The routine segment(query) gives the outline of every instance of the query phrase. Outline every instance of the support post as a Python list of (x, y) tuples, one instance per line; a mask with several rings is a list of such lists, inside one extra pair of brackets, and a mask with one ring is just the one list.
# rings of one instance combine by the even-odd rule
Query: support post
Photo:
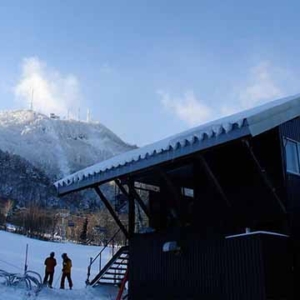
[(248, 140), (243, 139), (242, 141), (249, 153), (256, 167), (259, 171), (259, 173), (264, 181), (266, 185), (273, 195), (277, 202), (280, 207), (284, 213), (287, 213), (285, 207), (282, 202), (278, 195), (277, 196), (276, 190), (273, 186), (267, 175), (266, 171), (262, 168), (256, 156), (253, 151), (252, 147), (250, 145)]
[[(136, 191), (134, 187), (133, 186), (132, 192), (135, 199), (138, 203), (144, 212), (147, 216), (149, 219), (150, 214), (148, 209), (147, 207)], [(116, 185), (117, 185), (124, 195), (126, 195), (129, 200), (129, 195), (127, 191), (126, 191), (124, 187), (119, 180), (115, 180)]]
[(160, 176), (164, 181), (168, 190), (170, 191), (174, 198), (175, 206), (171, 204), (173, 207), (171, 210), (172, 215), (175, 219), (180, 216), (180, 196), (174, 185), (169, 177), (164, 171), (159, 168), (157, 168), (158, 171)]
[(129, 236), (132, 237), (135, 231), (135, 204), (134, 200), (133, 191), (134, 187), (132, 179), (130, 179), (128, 184), (129, 188)]
[(199, 161), (204, 169), (206, 173), (216, 188), (218, 192), (222, 198), (225, 202), (228, 207), (231, 207), (231, 205), (222, 188), (210, 167), (205, 159), (202, 155), (198, 155), (197, 157), (197, 161)]
[(99, 187), (97, 186), (95, 186), (94, 189), (95, 191), (98, 195), (106, 207), (109, 211), (115, 221), (119, 227), (122, 231), (124, 235), (125, 235), (127, 239), (129, 236), (128, 232), (125, 227), (120, 220), (113, 209), (111, 205), (104, 195), (101, 191)]

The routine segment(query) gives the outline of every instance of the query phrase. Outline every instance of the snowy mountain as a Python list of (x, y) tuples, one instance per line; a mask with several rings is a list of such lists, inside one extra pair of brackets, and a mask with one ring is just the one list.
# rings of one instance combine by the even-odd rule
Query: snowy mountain
[(50, 118), (45, 115), (29, 110), (21, 110), (17, 111), (0, 112), (0, 150), (21, 156), (37, 167), (41, 169), (51, 178), (60, 178), (73, 172), (121, 153), (136, 148), (127, 144), (111, 131), (103, 125), (99, 123), (90, 123), (72, 120), (62, 120), (55, 117)]
[(83, 168), (101, 161), (126, 151), (137, 148), (124, 142), (116, 135), (102, 124), (98, 123), (90, 123), (73, 120), (62, 120), (53, 114), (51, 117), (29, 110), (20, 110), (16, 111), (0, 112), (0, 175), (2, 182), (0, 189), (0, 197), (10, 197), (22, 202), (33, 200), (44, 199), (41, 201), (48, 201), (55, 202), (52, 183), (57, 179)]

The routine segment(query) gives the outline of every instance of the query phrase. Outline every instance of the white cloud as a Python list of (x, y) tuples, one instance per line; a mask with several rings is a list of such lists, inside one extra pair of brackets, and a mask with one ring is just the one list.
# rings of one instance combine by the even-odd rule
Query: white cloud
[(169, 110), (181, 119), (190, 125), (195, 125), (200, 124), (209, 120), (212, 115), (212, 111), (209, 106), (202, 102), (196, 99), (195, 95), (194, 95), (193, 91), (186, 92), (182, 98), (171, 98), (169, 94), (163, 91), (158, 91), (158, 93), (161, 97), (161, 102), (165, 108)]
[(282, 70), (278, 71), (279, 69), (273, 67), (270, 63), (266, 62), (261, 62), (255, 66), (248, 71), (248, 75), (243, 82), (240, 82), (236, 88), (234, 93), (230, 100), (225, 103), (220, 104), (220, 115), (224, 116), (228, 115), (247, 109), (254, 107), (279, 98), (284, 96), (284, 93), (280, 87), (278, 83), (282, 81), (285, 78), (282, 78)]
[(29, 108), (32, 98), (33, 100), (33, 109), (44, 113), (48, 113), (52, 112), (65, 115), (67, 111), (78, 107), (80, 98), (79, 85), (78, 79), (73, 74), (61, 75), (59, 72), (48, 67), (45, 62), (41, 61), (38, 57), (30, 57), (24, 59), (22, 65), (22, 72), (18, 83), (14, 88), (17, 103), (26, 107)]
[(268, 62), (262, 62), (250, 70), (250, 75), (247, 84), (239, 93), (238, 99), (241, 106), (241, 108), (247, 108), (255, 106), (283, 96), (283, 93), (276, 83), (274, 77), (275, 77), (274, 72), (272, 75), (272, 68)]
[[(266, 62), (261, 62), (249, 70), (245, 80), (239, 82), (235, 88), (235, 90), (231, 97), (222, 95), (221, 100), (217, 99), (217, 104), (215, 99), (210, 99), (207, 101), (201, 101), (197, 100), (193, 92), (186, 92), (182, 98), (171, 97), (168, 92), (160, 91), (158, 93), (161, 97), (161, 101), (162, 105), (184, 122), (192, 126), (200, 124), (220, 117), (229, 115), (279, 98), (284, 96), (284, 94), (277, 82), (281, 82), (284, 78), (282, 76), (282, 70), (277, 69)], [(214, 107), (212, 107), (212, 103), (214, 103)], [(228, 90), (228, 95), (231, 93)]]

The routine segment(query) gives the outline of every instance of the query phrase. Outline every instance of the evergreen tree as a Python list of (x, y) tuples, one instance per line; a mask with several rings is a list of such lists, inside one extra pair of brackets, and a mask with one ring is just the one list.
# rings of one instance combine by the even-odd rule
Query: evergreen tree
[(87, 230), (88, 222), (88, 218), (86, 218), (84, 223), (83, 226), (82, 231), (80, 235), (80, 237), (81, 241), (85, 243), (87, 239)]

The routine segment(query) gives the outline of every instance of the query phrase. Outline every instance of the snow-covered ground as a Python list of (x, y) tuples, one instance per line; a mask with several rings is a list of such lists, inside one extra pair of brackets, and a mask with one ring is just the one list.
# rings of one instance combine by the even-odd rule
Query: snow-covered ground
[[(31, 239), (21, 235), (0, 231), (0, 270), (4, 270), (11, 273), (19, 273), (23, 275), (24, 271), (26, 252), (26, 245), (28, 245), (28, 258), (27, 260), (28, 270), (38, 272), (43, 278), (44, 272), (44, 261), (51, 251), (55, 251), (57, 262), (57, 266), (55, 271), (53, 284), (54, 289), (45, 288), (37, 295), (31, 293), (20, 287), (11, 287), (0, 284), (0, 300), (34, 299), (41, 300), (57, 299), (88, 300), (115, 299), (117, 291), (116, 287), (90, 288), (85, 288), (85, 281), (87, 277), (87, 268), (90, 257), (95, 257), (102, 248), (94, 246), (87, 246), (69, 243), (62, 243), (48, 242)], [(72, 291), (67, 289), (63, 290), (59, 290), (59, 284), (61, 273), (62, 259), (61, 254), (66, 252), (72, 260), (72, 278), (74, 286)], [(107, 248), (102, 255), (103, 258), (102, 263), (106, 263), (111, 256), (111, 249)], [(98, 265), (96, 262), (91, 273), (91, 280), (96, 274)], [(66, 281), (66, 288), (68, 286)]]

